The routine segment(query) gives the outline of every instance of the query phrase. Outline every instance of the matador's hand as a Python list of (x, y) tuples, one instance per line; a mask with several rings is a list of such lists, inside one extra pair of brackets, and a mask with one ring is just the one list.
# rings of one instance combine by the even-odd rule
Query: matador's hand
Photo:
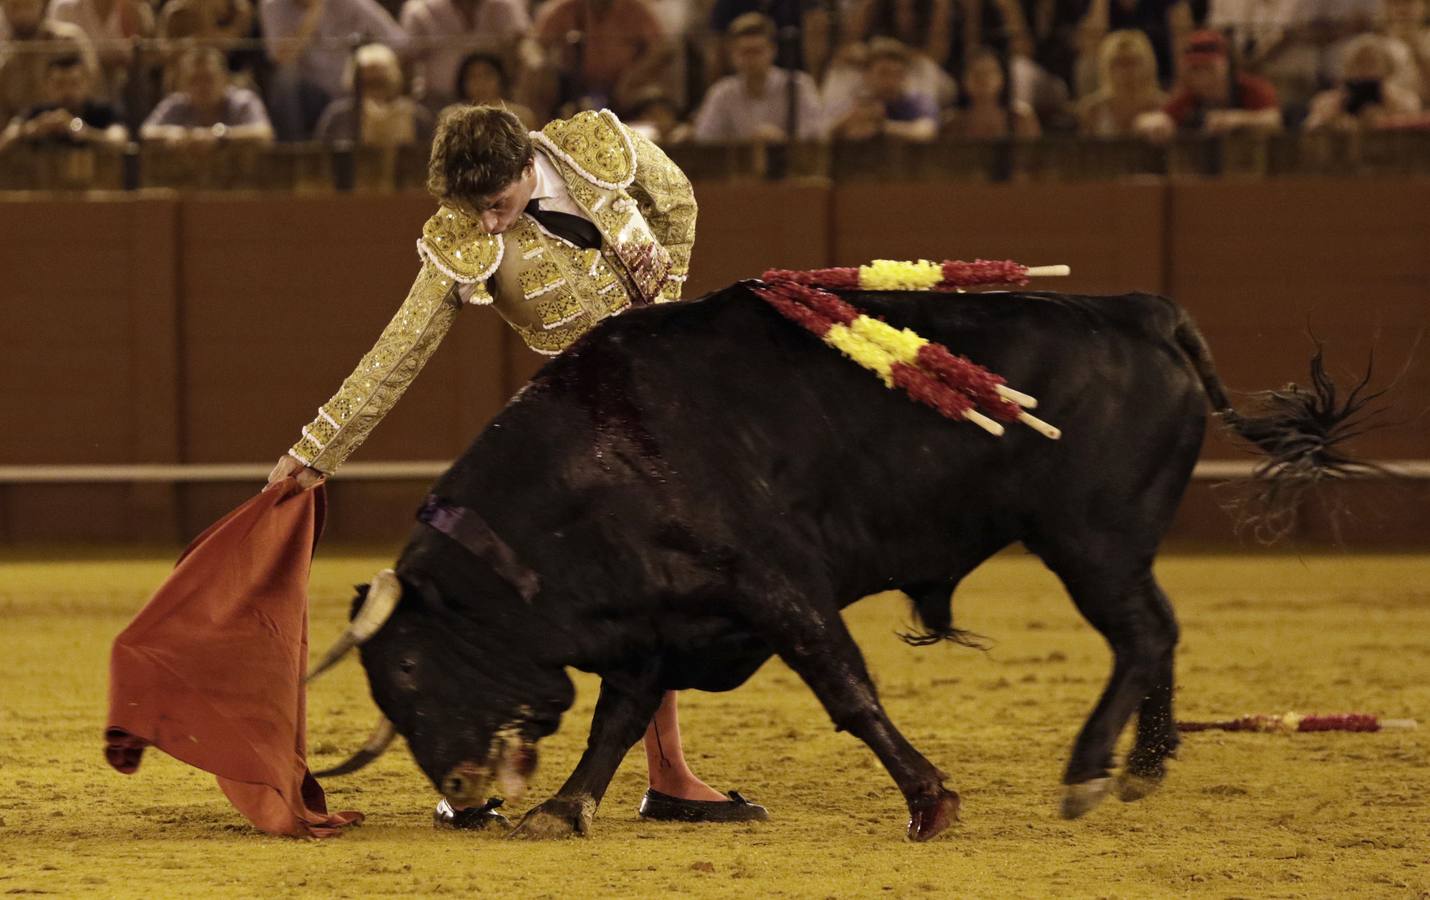
[(323, 482), (327, 478), (324, 474), (315, 469), (305, 466), (286, 452), (278, 461), (268, 477), (268, 483), (271, 484), (286, 477), (295, 476), (298, 483), (302, 489), (308, 490)]

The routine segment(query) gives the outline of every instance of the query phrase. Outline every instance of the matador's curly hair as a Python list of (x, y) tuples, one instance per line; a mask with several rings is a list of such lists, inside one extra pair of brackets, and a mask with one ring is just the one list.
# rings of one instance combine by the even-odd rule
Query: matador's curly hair
[(478, 206), (483, 199), (501, 191), (518, 178), (533, 158), (534, 150), (526, 128), (517, 116), (505, 108), (489, 106), (459, 106), (444, 113), (436, 129), (428, 171), (427, 189), (440, 202)]

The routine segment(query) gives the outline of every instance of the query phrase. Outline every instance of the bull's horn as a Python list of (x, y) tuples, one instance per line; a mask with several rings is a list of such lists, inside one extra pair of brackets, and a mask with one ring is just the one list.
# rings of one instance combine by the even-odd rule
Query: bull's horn
[(374, 577), (363, 605), (343, 633), (304, 681), (311, 682), (334, 665), (353, 648), (364, 643), (374, 635), (390, 617), (401, 597), (402, 590), (401, 583), (392, 569), (384, 569)]
[(344, 762), (334, 767), (314, 773), (315, 777), (341, 776), (360, 770), (383, 754), (395, 738), (397, 732), (394, 725), (384, 716), (379, 715), (379, 720), (364, 746)]

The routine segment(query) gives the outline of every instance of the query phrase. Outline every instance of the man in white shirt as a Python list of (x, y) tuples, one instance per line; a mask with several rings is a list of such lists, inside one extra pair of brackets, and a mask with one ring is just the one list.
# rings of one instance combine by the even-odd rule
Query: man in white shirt
[(735, 19), (728, 32), (731, 61), (735, 74), (722, 78), (711, 87), (695, 117), (695, 139), (700, 142), (785, 142), (790, 124), (790, 79), (794, 78), (796, 105), (795, 125), (799, 140), (815, 140), (824, 137), (825, 125), (815, 82), (805, 73), (776, 68), (774, 64), (776, 52), (774, 23), (761, 13), (748, 13)]

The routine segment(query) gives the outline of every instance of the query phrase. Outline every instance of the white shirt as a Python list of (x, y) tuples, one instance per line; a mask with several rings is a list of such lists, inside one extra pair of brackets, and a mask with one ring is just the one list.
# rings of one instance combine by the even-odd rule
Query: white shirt
[(546, 211), (555, 211), (575, 215), (587, 221), (592, 221), (586, 213), (571, 197), (568, 189), (557, 168), (545, 153), (538, 149), (534, 151), (536, 183), (530, 199), (541, 201), (540, 208)]
[[(789, 71), (775, 68), (770, 70), (762, 94), (757, 96), (748, 93), (744, 80), (738, 75), (727, 76), (716, 82), (709, 90), (694, 119), (695, 140), (702, 142), (743, 141), (752, 139), (762, 124), (784, 129), (788, 126), (789, 94)], [(808, 74), (801, 72), (796, 77), (799, 140), (811, 140), (823, 137), (825, 130), (816, 84)]]
[[(541, 149), (534, 149), (535, 176), (536, 182), (531, 195), (531, 200), (540, 200), (540, 209), (567, 213), (577, 216), (587, 221), (593, 221), (573, 199), (565, 183), (555, 165)], [(477, 285), (471, 284), (459, 284), (458, 289), (459, 299), (464, 303), (468, 303)], [(498, 239), (505, 240), (504, 236), (498, 235)]]

